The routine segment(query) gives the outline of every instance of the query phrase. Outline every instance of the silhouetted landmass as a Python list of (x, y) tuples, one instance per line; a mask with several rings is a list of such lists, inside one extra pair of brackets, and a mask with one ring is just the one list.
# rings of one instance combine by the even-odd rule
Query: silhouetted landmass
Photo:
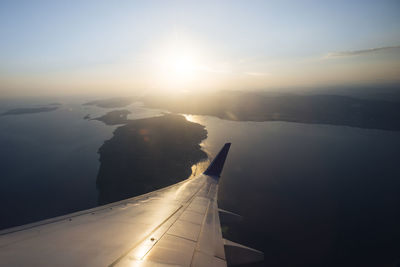
[(58, 106), (63, 104), (56, 102), (54, 102), (52, 103), (47, 104), (47, 106), (57, 106), (58, 104)]
[(321, 88), (315, 88), (306, 90), (310, 93), (310, 92), (315, 91), (319, 91), (319, 94), (341, 95), (359, 98), (366, 99), (371, 99), (388, 101), (393, 102), (400, 102), (400, 83), (391, 83), (387, 84), (370, 84), (366, 85), (342, 86), (333, 86)]
[(281, 121), (305, 123), (339, 125), (363, 128), (390, 130), (400, 130), (400, 103), (378, 100), (368, 100), (344, 96), (330, 95), (302, 95), (286, 94), (284, 95), (256, 93), (230, 92), (227, 91), (214, 94), (170, 96), (154, 96), (141, 99), (147, 107), (160, 108), (179, 113), (216, 116), (222, 119), (237, 121)]
[(94, 105), (98, 107), (107, 108), (118, 108), (127, 106), (131, 104), (135, 101), (135, 98), (133, 97), (119, 97), (117, 98), (113, 98), (98, 100), (88, 102), (83, 104), (84, 105)]
[(97, 120), (101, 121), (107, 125), (109, 125), (124, 124), (128, 122), (127, 116), (131, 113), (131, 112), (127, 110), (113, 110), (100, 117), (92, 119), (93, 120)]
[(58, 107), (38, 107), (36, 108), (18, 108), (9, 110), (1, 114), (2, 115), (18, 115), (35, 113), (48, 112), (53, 111), (58, 109)]
[(142, 194), (176, 183), (190, 176), (192, 165), (208, 157), (206, 153), (202, 151), (199, 144), (208, 135), (203, 125), (190, 122), (180, 115), (165, 115), (160, 117), (128, 121), (127, 124), (116, 129), (112, 138), (104, 143), (99, 149), (100, 159), (100, 166), (97, 181), (97, 187), (99, 191), (98, 204), (104, 204)]

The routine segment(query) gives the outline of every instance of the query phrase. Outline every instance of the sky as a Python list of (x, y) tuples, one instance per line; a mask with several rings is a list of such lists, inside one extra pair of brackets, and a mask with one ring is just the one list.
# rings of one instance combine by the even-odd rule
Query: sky
[(0, 96), (18, 96), (52, 94), (108, 93), (113, 94), (159, 92), (174, 92), (226, 90), (278, 90), (288, 88), (375, 84), (400, 82), (400, 1), (339, 0), (335, 1), (284, 1), (241, 1), (237, 0), (225, 1), (119, 1), (36, 1), (2, 1), (0, 7)]

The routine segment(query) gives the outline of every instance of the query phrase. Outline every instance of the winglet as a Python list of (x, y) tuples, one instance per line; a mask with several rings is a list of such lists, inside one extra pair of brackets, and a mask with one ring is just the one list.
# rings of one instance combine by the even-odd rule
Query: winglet
[(231, 143), (226, 143), (217, 155), (209, 166), (204, 173), (206, 175), (217, 177), (220, 177), (226, 158), (230, 147)]

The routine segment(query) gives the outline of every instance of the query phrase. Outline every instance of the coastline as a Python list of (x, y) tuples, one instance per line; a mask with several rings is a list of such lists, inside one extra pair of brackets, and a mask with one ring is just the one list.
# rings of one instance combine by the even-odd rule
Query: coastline
[(135, 120), (128, 120), (126, 124), (117, 128), (114, 132), (113, 137), (105, 142), (99, 149), (100, 159), (100, 165), (96, 182), (99, 193), (98, 204), (100, 205), (146, 193), (178, 182), (187, 178), (191, 175), (193, 165), (207, 158), (207, 154), (201, 150), (200, 143), (208, 136), (204, 126), (188, 121), (181, 115), (164, 114), (164, 116)]

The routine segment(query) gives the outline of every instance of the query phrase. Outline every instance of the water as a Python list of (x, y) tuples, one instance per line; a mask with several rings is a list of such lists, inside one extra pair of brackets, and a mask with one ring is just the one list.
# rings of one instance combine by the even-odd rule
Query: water
[[(99, 164), (97, 151), (105, 140), (111, 139), (114, 129), (119, 126), (108, 126), (97, 120), (88, 120), (82, 119), (88, 114), (93, 118), (103, 115), (110, 110), (91, 106), (81, 106), (86, 101), (76, 98), (62, 100), (60, 108), (56, 111), (39, 113), (18, 115), (0, 116), (0, 204), (0, 213), (7, 215), (0, 220), (0, 229), (31, 222), (97, 206), (97, 196), (96, 181)], [(0, 103), (0, 113), (12, 108), (25, 107), (34, 107), (56, 102), (52, 99), (23, 100), (9, 101)], [(143, 118), (161, 115), (161, 111), (142, 108), (140, 103), (134, 103), (127, 108), (132, 112), (129, 118)]]
[(399, 154), (400, 148), (400, 133), (395, 132), (344, 127), (280, 122), (233, 122), (205, 116), (187, 116), (188, 119), (206, 125), (208, 137), (201, 146), (213, 156), (225, 142), (233, 142), (228, 157), (220, 184), (219, 197), (219, 207), (244, 215), (242, 224), (224, 227), (225, 235), (234, 240), (259, 249), (265, 252), (266, 265), (272, 266), (324, 265), (347, 265), (380, 266), (384, 263), (393, 263), (398, 259), (400, 228), (399, 196), (400, 182)]
[[(264, 251), (267, 264), (279, 266), (310, 265), (351, 265), (365, 263), (393, 263), (398, 257), (400, 235), (399, 196), (399, 185), (400, 170), (398, 163), (400, 147), (400, 132), (361, 129), (338, 126), (304, 124), (280, 122), (235, 122), (222, 120), (208, 116), (196, 116), (186, 115), (187, 119), (206, 126), (208, 137), (202, 144), (203, 149), (213, 157), (225, 142), (233, 142), (220, 184), (219, 197), (220, 207), (243, 215), (244, 219), (240, 224), (223, 226), (224, 234), (229, 238)], [(82, 106), (82, 99), (63, 100), (63, 106), (53, 112), (0, 117), (0, 165), (1, 171), (0, 188), (1, 214), (7, 214), (0, 221), (0, 228), (21, 224), (96, 206), (97, 202), (96, 177), (99, 165), (97, 151), (104, 141), (111, 138), (113, 130), (119, 126), (108, 126), (98, 121), (83, 120), (87, 113), (93, 118), (104, 114), (110, 110), (89, 106)], [(131, 112), (130, 119), (159, 116), (163, 111), (146, 109), (137, 102), (128, 107)], [(49, 100), (25, 101), (0, 103), (0, 112), (10, 108), (23, 107), (54, 102)]]

